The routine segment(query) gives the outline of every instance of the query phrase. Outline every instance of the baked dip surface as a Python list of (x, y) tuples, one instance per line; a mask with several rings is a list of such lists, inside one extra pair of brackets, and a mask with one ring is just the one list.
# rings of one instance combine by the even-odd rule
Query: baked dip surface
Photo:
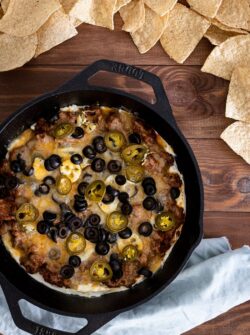
[(59, 113), (50, 120), (39, 119), (35, 124), (21, 133), (15, 140), (10, 143), (6, 157), (1, 163), (0, 176), (0, 230), (4, 244), (15, 259), (30, 274), (43, 283), (68, 293), (75, 293), (91, 296), (127, 289), (144, 279), (153, 275), (164, 263), (172, 247), (178, 238), (185, 219), (185, 203), (184, 182), (176, 164), (174, 151), (159, 134), (130, 112), (120, 109), (101, 106), (72, 106), (61, 108)]

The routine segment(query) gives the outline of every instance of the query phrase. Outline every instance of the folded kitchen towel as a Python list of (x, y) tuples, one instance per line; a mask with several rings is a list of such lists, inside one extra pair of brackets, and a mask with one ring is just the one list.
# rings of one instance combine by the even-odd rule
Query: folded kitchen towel
[[(231, 250), (228, 240), (223, 238), (204, 239), (195, 250), (185, 268), (174, 281), (168, 287), (155, 297), (146, 303), (127, 312), (121, 314), (93, 334), (98, 335), (108, 335), (112, 334), (121, 335), (164, 335), (168, 334), (179, 335), (223, 313), (237, 305), (250, 300), (250, 249), (247, 245), (235, 250)], [(75, 319), (62, 317), (39, 309), (26, 302), (22, 302), (22, 310), (24, 315), (37, 322), (58, 329), (75, 332), (87, 323), (82, 319)], [(16, 328), (11, 318), (3, 293), (0, 288), (0, 332), (4, 335), (27, 335), (27, 333)]]

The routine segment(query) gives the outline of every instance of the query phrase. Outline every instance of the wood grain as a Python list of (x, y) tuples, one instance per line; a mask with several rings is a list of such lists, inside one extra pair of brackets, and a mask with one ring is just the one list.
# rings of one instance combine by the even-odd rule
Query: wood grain
[[(205, 193), (205, 211), (249, 212), (250, 206), (250, 172), (249, 165), (240, 157), (235, 155), (223, 141), (218, 139), (197, 139), (193, 140), (188, 140), (195, 153), (202, 173)], [(249, 225), (250, 223), (250, 214), (249, 216)]]
[[(176, 64), (164, 51), (159, 43), (146, 54), (139, 54), (139, 53), (129, 34), (120, 30), (121, 22), (118, 15), (116, 18), (116, 31), (111, 31), (107, 29), (86, 24), (83, 24), (78, 27), (79, 34), (73, 38), (54, 48), (48, 52), (43, 54), (29, 63), (31, 65), (39, 64), (48, 65), (69, 64), (86, 65), (96, 60), (106, 58), (139, 65), (171, 65)], [(207, 39), (202, 39), (199, 45), (185, 63), (189, 65), (199, 65), (203, 64), (208, 54), (208, 49), (210, 52), (213, 48)], [(66, 54), (65, 50), (69, 50)]]
[[(178, 124), (187, 138), (195, 153), (201, 169), (205, 192), (204, 232), (206, 237), (227, 236), (233, 248), (237, 248), (244, 244), (249, 244), (250, 228), (250, 168), (242, 159), (231, 151), (219, 138), (221, 131), (232, 122), (224, 117), (226, 96), (228, 88), (228, 82), (210, 75), (200, 72), (200, 68), (206, 58), (213, 47), (207, 40), (203, 39), (184, 65), (178, 65), (165, 54), (159, 43), (146, 54), (140, 55), (127, 33), (121, 31), (121, 21), (117, 15), (116, 21), (117, 32), (84, 24), (79, 27), (79, 34), (74, 38), (53, 49), (37, 58), (21, 69), (0, 74), (0, 122), (24, 103), (37, 96), (52, 90), (70, 78), (90, 63), (101, 58), (106, 58), (125, 62), (140, 66), (158, 75), (162, 79)], [(186, 333), (186, 335), (250, 335), (250, 303), (246, 303), (233, 309), (225, 314)], [(99, 75), (91, 80), (91, 84), (109, 85), (126, 89), (133, 93), (152, 101), (153, 97), (150, 88), (135, 81), (127, 78), (110, 75)]]
[(249, 244), (249, 235), (247, 238), (246, 233), (249, 229), (249, 217), (250, 219), (249, 213), (227, 212), (204, 212), (204, 238), (212, 238), (224, 236), (228, 238), (233, 249), (238, 248), (247, 243)]
[[(199, 67), (180, 66), (163, 67), (165, 66), (145, 66), (144, 69), (152, 72), (159, 76), (163, 82), (176, 118), (179, 125), (187, 138), (218, 138), (222, 131), (231, 122), (224, 117), (225, 98), (228, 90), (228, 83), (221, 79), (208, 74), (201, 73)], [(37, 96), (54, 89), (72, 77), (85, 67), (77, 66), (51, 66), (27, 67), (7, 73), (0, 73), (0, 100), (1, 118), (3, 118), (9, 113), (15, 110), (19, 106), (31, 99)], [(153, 100), (152, 91), (149, 86), (130, 78), (112, 74), (102, 73), (91, 80), (91, 84), (99, 84), (104, 86), (117, 87), (123, 89), (146, 99)]]

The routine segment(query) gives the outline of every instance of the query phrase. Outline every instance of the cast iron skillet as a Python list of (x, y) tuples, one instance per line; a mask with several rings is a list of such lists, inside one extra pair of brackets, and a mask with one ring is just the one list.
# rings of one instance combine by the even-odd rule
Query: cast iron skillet
[[(182, 233), (165, 264), (162, 270), (149, 279), (127, 291), (105, 295), (98, 298), (87, 298), (64, 294), (49, 288), (30, 277), (12, 258), (4, 247), (0, 238), (0, 283), (4, 292), (14, 321), (19, 328), (35, 335), (69, 335), (69, 332), (55, 330), (37, 324), (27, 319), (22, 314), (18, 302), (24, 299), (46, 310), (63, 315), (87, 318), (88, 325), (76, 333), (82, 335), (89, 335), (123, 311), (130, 309), (148, 300), (165, 288), (179, 273), (202, 237), (203, 193), (202, 183), (198, 166), (193, 153), (190, 147), (177, 126), (162, 84), (158, 77), (141, 69), (121, 63), (105, 60), (101, 60), (96, 62), (77, 75), (71, 80), (59, 88), (34, 100), (22, 107), (5, 121), (0, 127), (0, 141), (1, 145), (0, 158), (5, 156), (6, 151), (5, 147), (15, 136), (35, 122), (41, 116), (49, 119), (60, 107), (72, 104), (94, 104), (98, 102), (105, 105), (116, 106), (124, 106), (134, 112), (156, 129), (165, 140), (172, 145), (177, 156), (177, 162), (179, 169), (184, 176), (187, 207), (186, 219)], [(131, 77), (149, 84), (153, 89), (157, 100), (155, 104), (151, 104), (135, 96), (116, 89), (93, 86), (89, 86), (88, 79), (96, 73), (102, 70), (117, 73)]]

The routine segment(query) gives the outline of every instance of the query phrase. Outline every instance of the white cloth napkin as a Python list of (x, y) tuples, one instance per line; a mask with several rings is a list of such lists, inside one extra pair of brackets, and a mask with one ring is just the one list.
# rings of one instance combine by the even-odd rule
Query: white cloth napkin
[[(201, 242), (194, 252), (185, 268), (172, 284), (158, 295), (146, 303), (132, 310), (121, 314), (97, 331), (93, 335), (108, 335), (112, 334), (121, 335), (164, 335), (168, 334), (179, 335), (227, 311), (231, 308), (244, 302), (250, 300), (250, 246), (246, 246), (232, 251), (227, 238), (223, 238), (206, 239)], [(75, 332), (81, 328), (86, 322), (85, 320), (62, 317), (42, 310), (23, 301), (22, 306), (23, 314), (38, 323), (58, 329)], [(27, 333), (16, 328), (11, 318), (3, 293), (0, 288), (0, 332), (4, 335), (27, 335)]]

